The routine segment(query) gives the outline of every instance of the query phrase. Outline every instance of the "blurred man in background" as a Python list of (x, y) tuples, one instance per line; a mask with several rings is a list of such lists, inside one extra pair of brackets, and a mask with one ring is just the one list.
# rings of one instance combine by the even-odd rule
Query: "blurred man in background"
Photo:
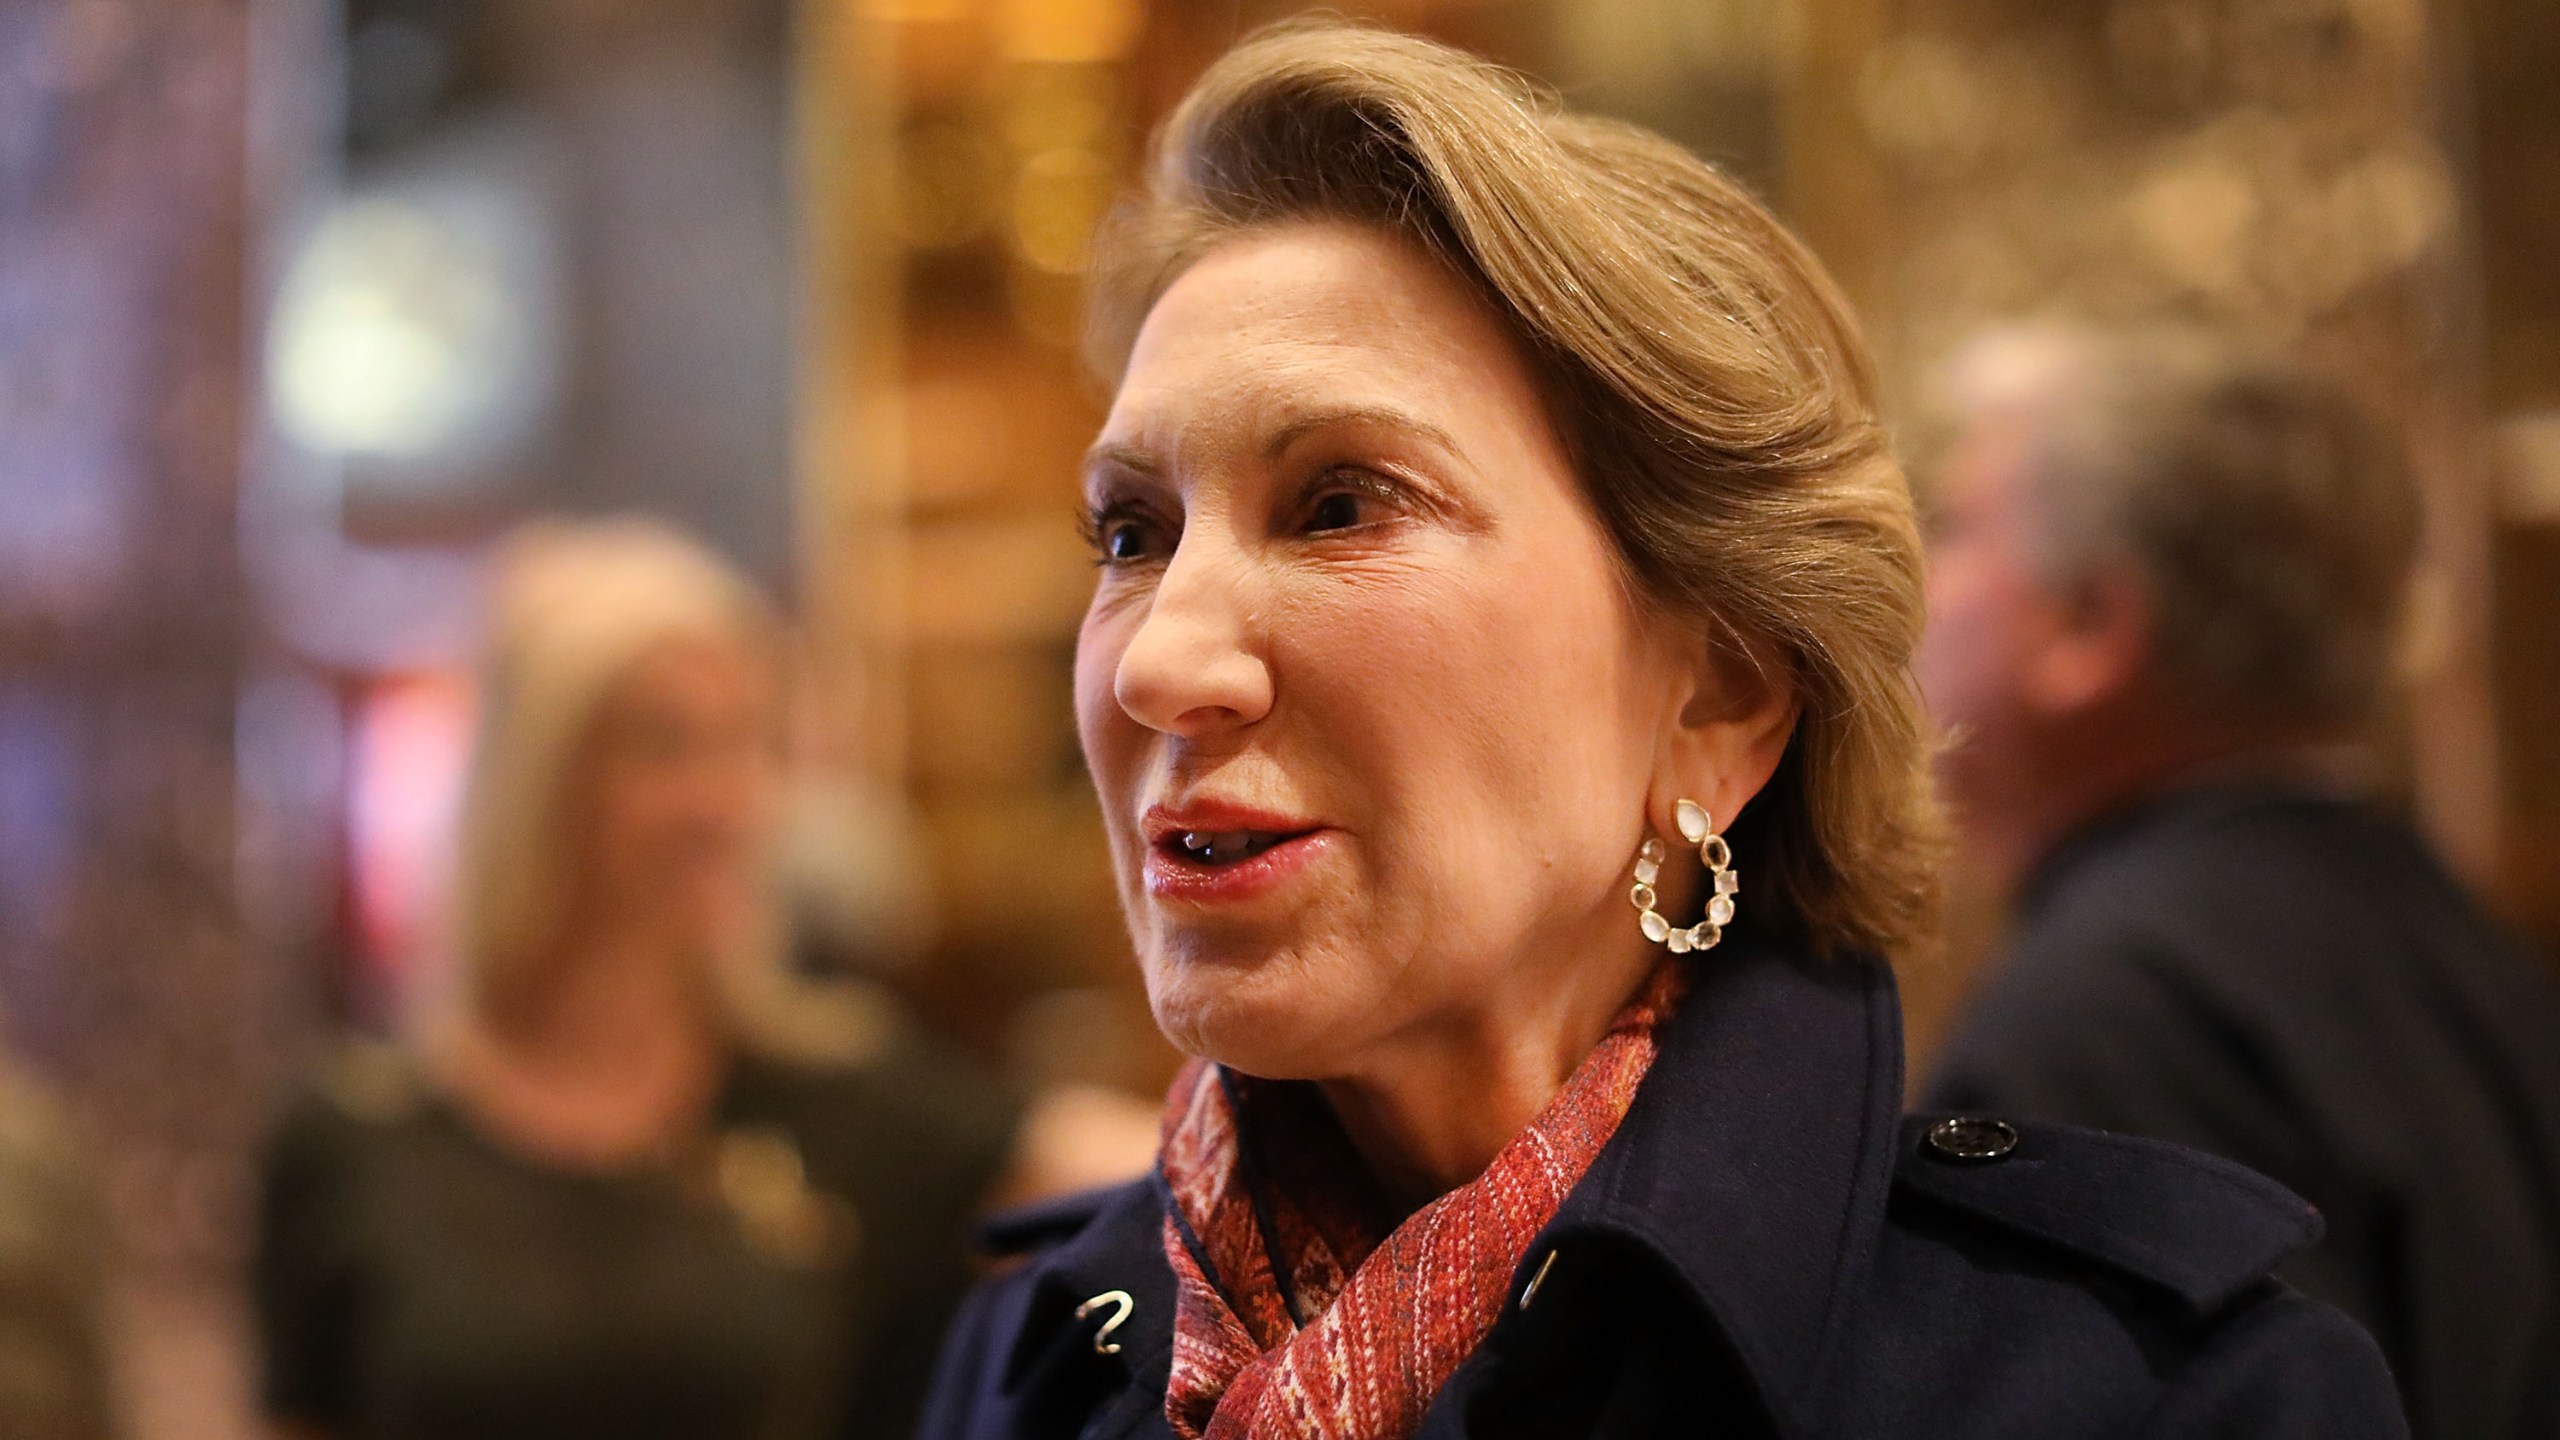
[(1944, 770), (1973, 854), (2019, 884), (2013, 927), (1923, 1097), (1931, 1107), (2007, 1112), (2171, 1139), (2224, 1154), (2284, 1182), (2323, 1210), (2329, 1236), (2285, 1277), (2363, 1319), (2390, 1353), (2420, 1436), (2560, 1436), (2560, 989), (2487, 920), (2405, 825), (2355, 798), (2355, 748), (2387, 683), (2419, 524), (2418, 500), (2397, 454), (2347, 397), (2310, 376), (2184, 343), (2021, 331), (1980, 340), (1951, 369), (1952, 434), (1937, 488), (1924, 688), (1954, 741)]

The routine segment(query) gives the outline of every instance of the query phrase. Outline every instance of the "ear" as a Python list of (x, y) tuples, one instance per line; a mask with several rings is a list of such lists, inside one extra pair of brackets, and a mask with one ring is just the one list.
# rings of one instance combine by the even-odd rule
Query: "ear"
[(1688, 657), (1648, 798), (1648, 819), (1656, 833), (1678, 844), (1675, 803), (1685, 797), (1707, 808), (1717, 829), (1722, 831), (1767, 784), (1783, 756), (1798, 719), (1801, 698), (1789, 667), (1735, 638), (1720, 625), (1688, 647)]
[(2023, 697), (2046, 716), (2078, 715), (2130, 689), (2150, 666), (2157, 615), (2148, 587), (2129, 568), (2119, 565), (2099, 570), (2059, 611), (2056, 622), (2023, 669)]

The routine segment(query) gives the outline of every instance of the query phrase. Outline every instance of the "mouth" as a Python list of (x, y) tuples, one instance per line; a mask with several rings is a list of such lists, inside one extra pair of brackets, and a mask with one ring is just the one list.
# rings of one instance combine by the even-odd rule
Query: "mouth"
[(1205, 866), (1218, 867), (1239, 863), (1259, 855), (1296, 835), (1272, 831), (1240, 830), (1227, 832), (1181, 831), (1168, 836), (1159, 844), (1178, 858)]
[(1157, 900), (1208, 903), (1232, 902), (1267, 894), (1283, 885), (1329, 848), (1332, 830), (1318, 822), (1219, 804), (1196, 803), (1176, 809), (1160, 806), (1148, 810), (1143, 827), (1149, 843), (1143, 871), (1147, 890)]

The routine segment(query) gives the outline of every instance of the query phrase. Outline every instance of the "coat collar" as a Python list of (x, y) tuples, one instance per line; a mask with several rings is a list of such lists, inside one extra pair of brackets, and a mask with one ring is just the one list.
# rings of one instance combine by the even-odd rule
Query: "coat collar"
[[(1901, 1021), (1890, 970), (1869, 960), (1803, 964), (1739, 929), (1701, 967), (1688, 998), (1660, 1032), (1660, 1053), (1615, 1136), (1524, 1257), (1513, 1282), (1516, 1296), (1550, 1252), (1569, 1265), (1577, 1238), (1604, 1234), (1634, 1241), (1678, 1277), (1726, 1333), (1783, 1433), (1805, 1431), (1822, 1367), (1841, 1327), (1848, 1289), (1876, 1251), (1891, 1183), (1902, 1089)], [(1139, 1395), (1159, 1413), (1172, 1344), (1174, 1284), (1161, 1247), (1166, 1198), (1154, 1178), (1110, 1193), (1081, 1232), (1037, 1261), (1028, 1316), (1005, 1374), (1008, 1391), (1032, 1385), (1064, 1331), (1082, 1355), (1101, 1317), (1072, 1321), (1075, 1306), (1114, 1289), (1129, 1292), (1134, 1308), (1113, 1335)]]
[(1616, 1135), (1521, 1263), (1518, 1282), (1535, 1273), (1550, 1251), (1569, 1264), (1574, 1234), (1600, 1232), (1635, 1240), (1680, 1278), (1725, 1332), (1783, 1433), (1807, 1429), (1818, 1378), (1842, 1325), (1850, 1290), (1880, 1243), (1896, 1152), (1903, 1083), (1899, 1008), (1890, 971), (1879, 962), (1846, 958), (1818, 965), (1794, 961), (1758, 937), (1729, 933), (1728, 946), (1705, 958), (1688, 1000), (1661, 1031), (1658, 1058)]
[[(1025, 1311), (1003, 1370), (1003, 1390), (1018, 1396), (1075, 1372), (1087, 1372), (1105, 1354), (1125, 1368), (1133, 1383), (1127, 1395), (1156, 1397), (1150, 1409), (1160, 1415), (1171, 1359), (1176, 1285), (1164, 1250), (1163, 1230), (1169, 1202), (1158, 1176), (1154, 1175), (1093, 1197), (1092, 1217), (1072, 1238), (1044, 1253), (1034, 1264)], [(1121, 1307), (1103, 1299), (1116, 1293), (1128, 1297), (1127, 1309), (1105, 1338), (1103, 1327)], [(1099, 1433), (1124, 1433), (1125, 1425), (1100, 1428)], [(1075, 1312), (1090, 1301), (1096, 1307), (1080, 1318)]]

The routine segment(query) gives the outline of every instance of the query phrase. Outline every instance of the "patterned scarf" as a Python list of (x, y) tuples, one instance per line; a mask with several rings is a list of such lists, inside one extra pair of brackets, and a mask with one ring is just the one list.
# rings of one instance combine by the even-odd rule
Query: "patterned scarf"
[(1686, 967), (1664, 963), (1539, 1115), (1503, 1148), (1482, 1175), (1398, 1222), (1313, 1084), (1254, 1080), (1195, 1059), (1177, 1076), (1168, 1099), (1160, 1164), (1175, 1208), (1166, 1220), (1165, 1245), (1177, 1284), (1174, 1348), (1165, 1413), (1183, 1440), (1398, 1440), (1414, 1433), (1437, 1392), (1498, 1319), (1518, 1261), (1619, 1125), (1656, 1053), (1654, 1030), (1685, 990)]

